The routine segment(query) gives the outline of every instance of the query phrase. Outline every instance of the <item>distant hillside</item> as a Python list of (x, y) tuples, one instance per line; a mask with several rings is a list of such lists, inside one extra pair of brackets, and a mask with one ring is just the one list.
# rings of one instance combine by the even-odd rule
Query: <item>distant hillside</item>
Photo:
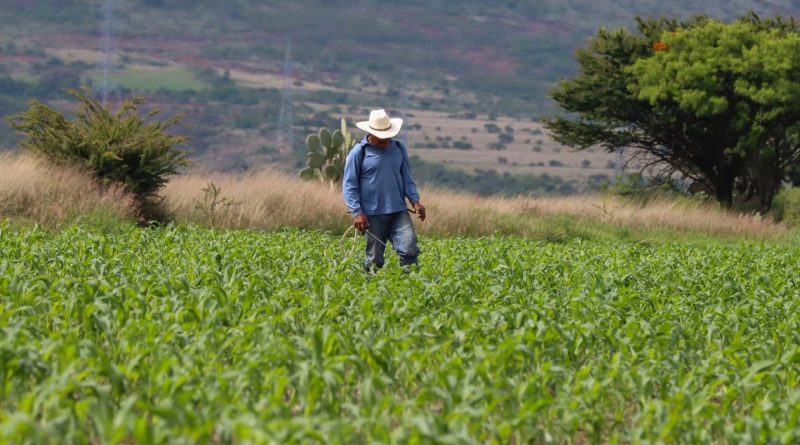
[[(574, 71), (573, 51), (601, 26), (613, 27), (631, 24), (634, 15), (684, 17), (698, 12), (729, 20), (752, 9), (761, 14), (790, 14), (800, 12), (800, 0), (751, 1), (735, 0), (688, 1), (624, 0), (571, 0), (513, 1), (477, 0), (443, 1), (416, 0), (390, 3), (376, 0), (304, 0), (280, 1), (234, 0), (110, 0), (114, 8), (112, 30), (117, 35), (116, 48), (122, 50), (147, 49), (171, 58), (202, 63), (207, 60), (280, 68), (287, 39), (291, 38), (299, 77), (350, 87), (367, 87), (373, 83), (395, 86), (387, 92), (396, 94), (405, 68), (407, 81), (426, 91), (434, 90), (452, 95), (449, 105), (465, 103), (504, 114), (536, 113), (551, 110), (546, 93), (553, 82)], [(83, 0), (0, 0), (0, 21), (5, 41), (21, 36), (34, 38), (43, 44), (88, 39), (84, 43), (98, 45), (104, 12), (102, 2)], [(426, 105), (425, 94), (411, 94), (412, 105)]]
[[(536, 123), (539, 117), (557, 112), (546, 94), (556, 81), (575, 72), (574, 52), (601, 27), (631, 26), (636, 15), (684, 17), (699, 13), (730, 20), (752, 10), (764, 15), (799, 13), (800, 1), (729, 1), (581, 0), (562, 1), (416, 0), (391, 3), (375, 0), (305, 0), (283, 1), (229, 0), (0, 0), (0, 118), (20, 110), (31, 97), (63, 106), (63, 89), (108, 79), (112, 100), (143, 92), (167, 112), (185, 112), (188, 116), (184, 131), (190, 135), (192, 157), (208, 170), (239, 171), (271, 164), (292, 171), (302, 165), (304, 136), (322, 126), (338, 126), (338, 117), (363, 117), (371, 106), (382, 106), (407, 117), (411, 151), (422, 159), (438, 164), (419, 169), (438, 179), (443, 173), (438, 167), (445, 165), (454, 174), (440, 183), (471, 181), (463, 174), (487, 173), (513, 177), (505, 191), (539, 190), (533, 186), (521, 190), (516, 178), (547, 174), (536, 181), (554, 190), (576, 191), (585, 188), (577, 182), (598, 183), (615, 175), (621, 160), (599, 152), (572, 153), (552, 142)], [(291, 85), (294, 146), (287, 150), (277, 144), (282, 92)], [(0, 148), (14, 143), (10, 129), (0, 122)], [(291, 81), (284, 76), (285, 54), (290, 47)], [(561, 180), (578, 181), (566, 186)]]

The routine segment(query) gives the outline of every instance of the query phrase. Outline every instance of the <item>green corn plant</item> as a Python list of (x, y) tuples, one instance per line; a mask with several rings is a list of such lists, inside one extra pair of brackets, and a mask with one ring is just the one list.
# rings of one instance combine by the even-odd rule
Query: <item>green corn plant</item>
[(310, 134), (306, 140), (309, 151), (307, 157), (307, 167), (299, 173), (302, 178), (308, 180), (319, 180), (327, 183), (333, 188), (339, 187), (343, 178), (346, 158), (356, 142), (353, 134), (348, 131), (346, 119), (341, 119), (341, 128), (332, 132), (327, 128), (321, 128), (318, 134)]
[[(377, 276), (361, 273), (361, 257), (339, 255), (341, 243), (362, 246), (331, 233), (287, 228), (276, 232), (208, 230), (195, 225), (164, 225), (145, 230), (124, 226), (111, 230), (79, 224), (54, 231), (0, 218), (0, 444), (81, 444), (444, 443), (626, 443), (800, 444), (800, 294), (797, 276), (800, 247), (783, 239), (712, 242), (652, 241), (575, 237), (548, 242), (509, 237), (423, 237), (421, 270), (403, 274), (394, 254)], [(209, 205), (221, 206), (220, 187), (208, 184)]]

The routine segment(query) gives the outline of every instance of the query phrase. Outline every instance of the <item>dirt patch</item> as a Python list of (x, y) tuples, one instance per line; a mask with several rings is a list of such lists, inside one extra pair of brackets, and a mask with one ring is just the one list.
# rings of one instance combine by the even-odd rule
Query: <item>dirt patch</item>
[(409, 33), (422, 35), (427, 38), (435, 38), (440, 36), (444, 31), (441, 27), (437, 27), (432, 25), (428, 25), (417, 22), (419, 21), (408, 20), (404, 20), (400, 19), (399, 22)]
[(546, 35), (558, 35), (564, 37), (570, 35), (569, 30), (564, 23), (560, 23), (551, 21), (533, 20), (529, 20), (522, 23), (519, 29), (523, 35), (530, 37)]
[(35, 56), (21, 55), (8, 55), (0, 53), (0, 63), (4, 63), (27, 64), (32, 64), (44, 60), (44, 58)]
[(472, 65), (479, 68), (485, 72), (497, 75), (507, 76), (514, 75), (518, 67), (518, 63), (511, 57), (501, 54), (496, 47), (484, 47), (482, 48), (467, 49), (461, 48), (450, 48), (446, 51), (450, 56), (460, 60), (466, 61)]

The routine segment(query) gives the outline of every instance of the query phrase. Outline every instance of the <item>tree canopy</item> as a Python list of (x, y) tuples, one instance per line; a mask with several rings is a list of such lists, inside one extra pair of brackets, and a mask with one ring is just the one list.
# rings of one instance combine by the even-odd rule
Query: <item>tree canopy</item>
[(737, 199), (755, 202), (762, 211), (768, 210), (783, 181), (790, 179), (800, 153), (800, 37), (796, 21), (779, 18), (764, 20), (752, 15), (730, 25), (700, 16), (686, 22), (666, 20), (638, 20), (638, 32), (601, 30), (588, 47), (577, 52), (581, 70), (578, 76), (560, 83), (553, 91), (554, 100), (573, 115), (549, 120), (547, 124), (560, 142), (579, 148), (599, 145), (610, 151), (631, 148), (642, 165), (659, 165), (661, 175), (676, 175), (698, 183), (729, 207)]

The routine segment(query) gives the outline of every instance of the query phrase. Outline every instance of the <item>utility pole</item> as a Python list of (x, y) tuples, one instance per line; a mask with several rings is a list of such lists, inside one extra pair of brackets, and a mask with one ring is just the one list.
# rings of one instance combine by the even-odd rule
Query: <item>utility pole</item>
[(284, 62), (283, 85), (281, 99), (281, 106), (279, 115), (278, 130), (276, 147), (282, 154), (291, 154), (294, 148), (293, 117), (293, 68), (291, 58), (291, 38), (287, 42)]
[(114, 47), (113, 36), (114, 0), (105, 0), (104, 7), (104, 20), (101, 41), (101, 49), (103, 57), (98, 68), (101, 76), (99, 87), (95, 87), (95, 93), (99, 94), (103, 105), (107, 105), (112, 89), (111, 81), (113, 66)]
[[(406, 111), (409, 107), (409, 81), (408, 79), (410, 71), (409, 67), (402, 70), (402, 75), (401, 86), (399, 92), (398, 100), (395, 109), (395, 114), (404, 120), (404, 127), (408, 128), (408, 117)], [(408, 147), (408, 131), (404, 131), (399, 134), (398, 139), (402, 142), (404, 146)]]

